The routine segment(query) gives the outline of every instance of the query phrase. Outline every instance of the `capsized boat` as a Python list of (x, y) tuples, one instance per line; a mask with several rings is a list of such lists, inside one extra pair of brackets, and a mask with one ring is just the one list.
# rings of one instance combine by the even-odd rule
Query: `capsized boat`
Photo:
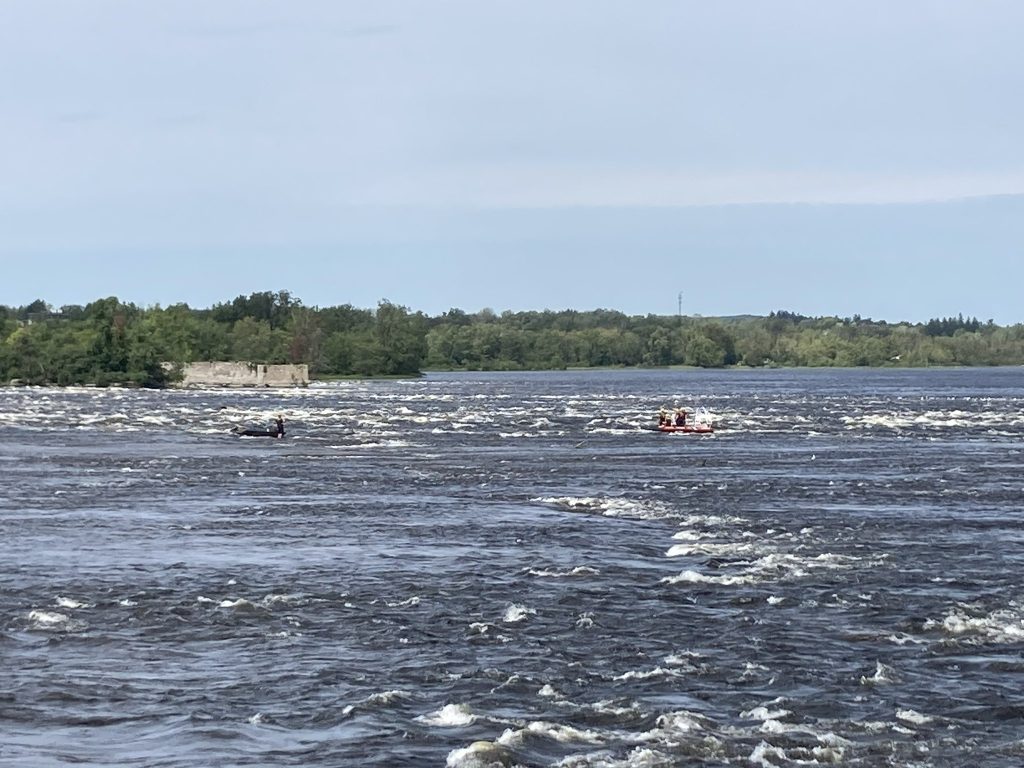
[(285, 435), (275, 430), (245, 429), (241, 429), (237, 428), (231, 431), (240, 436), (255, 437), (268, 437), (277, 438), (282, 437)]
[(284, 438), (285, 432), (283, 417), (279, 416), (275, 420), (275, 425), (273, 429), (258, 429), (246, 428), (239, 426), (233, 427), (232, 432), (240, 436), (257, 437)]

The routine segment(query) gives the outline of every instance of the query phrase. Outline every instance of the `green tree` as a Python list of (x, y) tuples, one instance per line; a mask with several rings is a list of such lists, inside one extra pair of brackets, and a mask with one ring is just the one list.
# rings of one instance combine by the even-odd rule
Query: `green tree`
[(702, 333), (697, 333), (689, 337), (686, 347), (686, 354), (685, 361), (687, 365), (708, 368), (723, 366), (725, 362), (726, 352), (712, 339)]
[(246, 317), (234, 323), (230, 336), (231, 342), (231, 352), (234, 359), (254, 363), (274, 363), (283, 362), (281, 350), (281, 337), (275, 333), (268, 321)]
[(427, 352), (426, 329), (421, 315), (411, 315), (405, 307), (396, 305), (383, 299), (378, 306), (376, 314), (376, 335), (379, 346), (383, 373), (406, 375), (415, 374), (419, 372)]

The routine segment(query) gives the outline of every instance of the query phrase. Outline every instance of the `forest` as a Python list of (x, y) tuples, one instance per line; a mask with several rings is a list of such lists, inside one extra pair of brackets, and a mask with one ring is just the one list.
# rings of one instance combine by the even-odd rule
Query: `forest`
[(810, 317), (782, 310), (765, 316), (707, 317), (654, 315), (630, 316), (614, 310), (495, 312), (489, 308), (470, 313), (455, 308), (433, 317), (384, 300), (372, 309), (351, 306), (311, 307), (284, 290), (259, 292), (200, 309), (182, 305), (142, 307), (109, 296), (88, 304), (53, 307), (41, 299), (20, 307), (0, 306), (0, 383), (162, 387), (174, 383), (183, 363), (212, 360), (308, 364), (312, 378), (351, 376), (414, 376), (428, 370), (544, 370), (596, 367), (856, 367), (992, 366), (1024, 364), (1024, 325), (1002, 326), (959, 315), (915, 323), (892, 323), (855, 317)]

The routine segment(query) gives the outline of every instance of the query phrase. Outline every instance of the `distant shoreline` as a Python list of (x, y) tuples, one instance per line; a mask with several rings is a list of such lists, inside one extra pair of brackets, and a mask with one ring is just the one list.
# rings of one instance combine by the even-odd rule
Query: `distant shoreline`
[(471, 313), (453, 309), (433, 318), (383, 300), (374, 310), (348, 306), (308, 307), (285, 291), (256, 293), (200, 311), (181, 305), (143, 309), (112, 297), (56, 311), (40, 300), (18, 308), (0, 307), (0, 382), (61, 385), (133, 385), (160, 388), (204, 379), (223, 384), (265, 383), (261, 376), (277, 377), (277, 369), (306, 369), (307, 375), (287, 377), (320, 381), (361, 381), (414, 379), (428, 372), (709, 370), (984, 367), (1024, 364), (1024, 325), (1005, 327), (959, 315), (916, 324), (891, 324), (858, 317), (809, 317), (781, 310), (764, 317), (628, 316), (616, 310)]

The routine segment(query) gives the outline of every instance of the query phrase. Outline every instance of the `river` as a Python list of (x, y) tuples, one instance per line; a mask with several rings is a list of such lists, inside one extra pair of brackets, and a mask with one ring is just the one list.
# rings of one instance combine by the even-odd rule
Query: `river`
[[(627, 371), (429, 375), (419, 380), (322, 384), (299, 390), (0, 389), (0, 766), (538, 766), (624, 768), (675, 766), (1003, 766), (1024, 764), (1024, 369)], [(647, 431), (659, 406), (708, 407), (716, 428), (714, 435), (668, 435)], [(234, 424), (265, 426), (280, 412), (287, 422), (284, 440), (233, 436)]]

